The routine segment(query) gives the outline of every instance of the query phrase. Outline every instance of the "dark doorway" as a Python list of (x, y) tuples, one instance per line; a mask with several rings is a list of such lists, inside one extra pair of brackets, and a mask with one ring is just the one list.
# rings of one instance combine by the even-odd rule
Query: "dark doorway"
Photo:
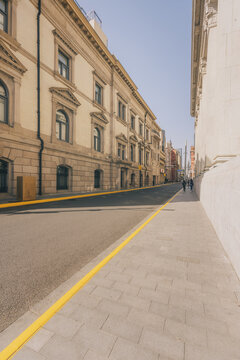
[(139, 176), (139, 186), (142, 187), (143, 185), (143, 176), (141, 171), (140, 169)]
[(94, 173), (94, 188), (100, 188), (101, 182), (101, 171), (99, 170), (95, 170)]
[(156, 177), (157, 176), (153, 175), (153, 186), (157, 185), (156, 184)]
[(121, 188), (124, 188), (124, 178), (125, 178), (124, 174), (125, 172), (123, 168), (121, 170)]
[(145, 181), (145, 185), (148, 186), (149, 184), (149, 175), (146, 175)]
[(8, 192), (8, 163), (6, 161), (0, 160), (0, 192)]
[(57, 169), (57, 190), (64, 190), (68, 189), (68, 177), (69, 169), (65, 166), (58, 166)]
[(130, 185), (133, 186), (135, 186), (135, 175), (133, 172), (131, 175), (131, 181)]

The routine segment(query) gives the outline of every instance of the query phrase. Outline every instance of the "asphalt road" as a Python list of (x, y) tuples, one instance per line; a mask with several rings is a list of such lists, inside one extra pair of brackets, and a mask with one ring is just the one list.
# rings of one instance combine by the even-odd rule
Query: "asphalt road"
[(78, 271), (92, 259), (130, 230), (160, 205), (164, 203), (180, 189), (179, 183), (161, 187), (123, 193), (78, 199), (14, 208), (0, 210), (0, 332), (21, 316), (35, 303), (39, 301)]

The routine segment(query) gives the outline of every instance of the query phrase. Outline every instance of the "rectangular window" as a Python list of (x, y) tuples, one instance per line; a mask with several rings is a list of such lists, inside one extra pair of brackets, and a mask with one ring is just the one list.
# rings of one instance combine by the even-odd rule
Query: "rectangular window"
[(146, 165), (149, 165), (149, 152), (146, 152)]
[(121, 120), (125, 121), (126, 119), (126, 107), (120, 100), (118, 103), (118, 116)]
[(146, 129), (146, 140), (149, 140), (149, 131), (150, 130)]
[(4, 31), (4, 32), (8, 32), (8, 2), (4, 0), (0, 0), (0, 29)]
[(58, 53), (58, 68), (59, 74), (68, 80), (69, 80), (69, 72), (70, 74), (69, 67), (69, 62), (70, 62), (68, 57), (59, 50)]
[(141, 166), (142, 162), (142, 151), (139, 147), (139, 163)]
[(121, 146), (122, 145), (118, 144), (118, 156), (120, 159), (121, 155)]
[(98, 83), (95, 83), (95, 100), (98, 104), (102, 105), (103, 103), (102, 99), (103, 89)]
[(143, 133), (143, 126), (141, 122), (139, 122), (139, 133), (142, 137)]
[(122, 160), (125, 160), (125, 146), (122, 146)]
[(135, 127), (135, 118), (132, 114), (131, 117), (131, 129), (133, 129), (134, 131)]

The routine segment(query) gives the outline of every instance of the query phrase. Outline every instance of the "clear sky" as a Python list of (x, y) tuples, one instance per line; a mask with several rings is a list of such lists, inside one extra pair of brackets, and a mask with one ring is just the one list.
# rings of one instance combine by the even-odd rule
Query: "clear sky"
[(137, 86), (140, 93), (157, 117), (160, 127), (165, 130), (168, 142), (171, 138), (174, 148), (183, 148), (187, 139), (189, 148), (194, 142), (194, 121), (190, 114), (190, 85), (191, 63), (191, 32), (192, 10), (192, 0), (123, 0), (119, 1), (113, 0), (77, 0), (86, 11), (95, 10), (103, 22), (102, 28), (108, 38), (109, 50), (118, 58)]

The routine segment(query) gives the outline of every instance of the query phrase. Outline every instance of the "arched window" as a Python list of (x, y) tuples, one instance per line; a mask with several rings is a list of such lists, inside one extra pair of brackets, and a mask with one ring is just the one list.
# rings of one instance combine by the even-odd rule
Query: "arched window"
[(0, 122), (8, 123), (8, 92), (6, 87), (4, 83), (0, 81)]
[(6, 0), (0, 0), (0, 29), (7, 33), (8, 30), (8, 1)]
[(57, 139), (68, 142), (69, 140), (69, 123), (68, 118), (64, 111), (60, 110), (58, 110), (56, 114), (56, 135)]
[(3, 192), (7, 192), (8, 190), (8, 163), (6, 161), (0, 160), (0, 193)]
[(68, 189), (69, 185), (69, 171), (68, 167), (62, 165), (57, 167), (57, 190), (64, 190)]
[(99, 129), (98, 128), (94, 128), (94, 149), (99, 152), (101, 151), (101, 134)]

